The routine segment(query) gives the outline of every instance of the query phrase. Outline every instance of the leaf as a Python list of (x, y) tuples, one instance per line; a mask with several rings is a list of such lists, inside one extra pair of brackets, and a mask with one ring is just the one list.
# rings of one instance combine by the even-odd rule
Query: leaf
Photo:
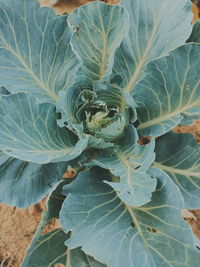
[(10, 94), (10, 93), (6, 88), (2, 87), (0, 87), (0, 101), (1, 99), (1, 98), (5, 96)]
[(73, 48), (81, 59), (83, 63), (83, 66), (79, 74), (78, 80), (82, 80), (85, 85), (91, 85), (93, 81), (102, 80), (109, 75), (112, 69), (114, 52), (120, 44), (122, 40), (127, 34), (129, 26), (129, 17), (125, 9), (120, 6), (106, 4), (99, 1), (85, 5), (84, 5), (77, 9), (69, 16), (68, 21), (74, 32), (72, 36), (71, 43)]
[(30, 93), (37, 97), (42, 102), (56, 102), (58, 98), (58, 91), (67, 89), (74, 81), (76, 71), (80, 66), (77, 59), (72, 50), (70, 44), (71, 32), (66, 24), (67, 16), (57, 16), (52, 8), (41, 8), (36, 0), (6, 0), (8, 1), (0, 0), (0, 7), (0, 82), (1, 86), (5, 86), (11, 93), (22, 92)]
[(59, 1), (57, 0), (50, 0), (51, 4), (53, 4), (53, 5), (57, 3)]
[(128, 267), (137, 266), (151, 267), (155, 266), (172, 267), (194, 267), (198, 266), (200, 258), (200, 254), (194, 247), (192, 234), (190, 228), (181, 218), (181, 210), (183, 206), (182, 198), (178, 189), (166, 174), (155, 168), (150, 171), (150, 175), (158, 179), (158, 185), (151, 202), (145, 206), (132, 208), (121, 201), (111, 187), (103, 182), (105, 178), (105, 173), (96, 169), (79, 174), (78, 178), (69, 185), (64, 186), (64, 193), (70, 195), (65, 199), (60, 214), (61, 223), (65, 232), (71, 231), (72, 235), (65, 243), (72, 249), (81, 245), (84, 252), (106, 263), (110, 267), (119, 267), (124, 266)]
[[(83, 131), (83, 121), (78, 119), (77, 113), (81, 108), (81, 104), (83, 107), (85, 103), (81, 101), (83, 89), (81, 90), (79, 86), (75, 84), (75, 85), (69, 88), (65, 91), (60, 92), (59, 99), (57, 105), (57, 111), (61, 112), (62, 117), (59, 123), (60, 126), (65, 125), (71, 125), (75, 128), (78, 123), (81, 126), (77, 126), (79, 129), (79, 131)], [(95, 101), (102, 102), (110, 108), (117, 109), (123, 112), (128, 105), (124, 95), (120, 88), (107, 82), (93, 82), (93, 91), (88, 91), (92, 94), (95, 99)], [(132, 99), (130, 106), (135, 110), (136, 105)], [(81, 87), (84, 88), (83, 84)]]
[(176, 134), (171, 132), (166, 135), (159, 138), (156, 142), (156, 161), (155, 166), (165, 171), (170, 176), (180, 189), (185, 201), (185, 209), (196, 209), (200, 208), (200, 144), (197, 144), (193, 136), (189, 134)]
[[(102, 148), (113, 146), (110, 142), (120, 137), (123, 133), (124, 129), (130, 121), (135, 122), (137, 118), (136, 111), (136, 105), (130, 94), (121, 90), (121, 88), (114, 84), (109, 84), (111, 83), (106, 81), (104, 82), (93, 82), (93, 90), (82, 89), (76, 84), (65, 91), (60, 92), (56, 110), (61, 113), (61, 117), (58, 121), (58, 125), (61, 127), (66, 126), (77, 134), (80, 138), (84, 136), (89, 138), (89, 147)], [(103, 114), (108, 114), (103, 118), (97, 116)], [(104, 108), (105, 113), (97, 112), (102, 110)], [(94, 117), (90, 114), (96, 115)]]
[(34, 240), (30, 248), (30, 254), (27, 255), (27, 257), (21, 266), (22, 267), (55, 267), (55, 263), (63, 264), (63, 266), (78, 267), (104, 267), (104, 265), (98, 262), (91, 257), (86, 255), (80, 248), (78, 248), (71, 250), (65, 246), (64, 242), (68, 236), (61, 229), (57, 229), (47, 234), (41, 236)]
[(63, 266), (79, 267), (103, 267), (104, 265), (98, 262), (91, 257), (86, 255), (80, 248), (78, 248), (71, 250), (65, 246), (64, 242), (69, 236), (60, 229), (56, 229), (46, 234), (42, 233), (42, 231), (49, 221), (50, 222), (53, 218), (58, 218), (60, 209), (64, 199), (65, 199), (65, 196), (61, 195), (62, 183), (53, 191), (48, 200), (47, 204), (48, 208), (43, 214), (42, 220), (35, 235), (22, 263), (21, 267), (55, 267), (55, 264), (58, 263), (63, 264)]
[(199, 20), (194, 24), (193, 28), (192, 33), (190, 37), (187, 41), (188, 43), (191, 42), (200, 43), (200, 20)]
[(56, 112), (53, 104), (47, 103), (39, 104), (35, 97), (24, 93), (19, 93), (3, 97), (0, 103), (0, 147), (2, 151), (11, 156), (22, 160), (29, 161), (41, 164), (48, 163), (48, 162), (67, 161), (78, 157), (87, 145), (88, 140), (84, 139), (78, 141), (77, 137), (65, 127), (61, 128), (58, 127), (56, 121)]
[(138, 129), (141, 135), (148, 136), (159, 136), (167, 132), (177, 125), (181, 121), (184, 116), (184, 114), (190, 117), (200, 115), (200, 67), (199, 69), (200, 59), (199, 54), (200, 48), (200, 44), (187, 44), (171, 52), (169, 56), (150, 62), (146, 69), (146, 76), (136, 87), (133, 95), (135, 100), (139, 107), (137, 111), (139, 124)]
[(122, 138), (125, 142), (123, 144), (121, 140), (121, 147), (116, 150), (111, 150), (100, 152), (102, 151), (97, 152), (97, 157), (91, 162), (86, 165), (93, 166), (99, 166), (103, 168), (108, 169), (111, 173), (120, 178), (120, 182), (110, 182), (106, 181), (117, 193), (118, 197), (122, 199), (125, 203), (131, 206), (140, 206), (150, 201), (152, 194), (156, 187), (156, 179), (152, 179), (146, 172), (149, 167), (153, 162), (155, 158), (154, 151), (154, 146), (155, 144), (153, 140), (149, 145), (143, 146), (137, 144), (138, 136), (136, 130), (130, 125)]
[(0, 202), (6, 204), (10, 206), (15, 206), (19, 208), (26, 208), (37, 203), (47, 195), (62, 179), (63, 175), (66, 170), (69, 163), (52, 163), (45, 165), (41, 165), (22, 161), (11, 157), (7, 155), (0, 151)]
[(141, 79), (144, 68), (151, 60), (166, 55), (170, 51), (184, 43), (190, 35), (192, 26), (191, 25), (192, 18), (191, 7), (191, 2), (188, 0), (163, 0), (165, 1), (157, 0), (124, 0), (120, 3), (129, 13), (131, 21), (130, 23), (131, 27), (127, 38), (125, 38), (115, 54), (113, 75), (119, 74), (123, 80), (122, 87), (129, 92), (131, 92), (135, 86), (137, 82)]

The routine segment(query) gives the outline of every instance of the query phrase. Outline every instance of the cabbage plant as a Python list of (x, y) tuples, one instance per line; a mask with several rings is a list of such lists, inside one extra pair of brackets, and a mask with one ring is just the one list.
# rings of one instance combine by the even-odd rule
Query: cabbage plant
[[(70, 267), (198, 267), (200, 260), (200, 254), (194, 243), (193, 235), (190, 228), (181, 217), (181, 209), (200, 209), (200, 146), (190, 134), (179, 135), (172, 131), (175, 126), (187, 124), (200, 117), (200, 25), (199, 21), (192, 29), (191, 1), (187, 0), (123, 0), (117, 5), (110, 5), (97, 1), (82, 6), (69, 15), (56, 15), (52, 8), (41, 7), (36, 0), (0, 0), (0, 201), (11, 206), (26, 208), (37, 203), (47, 195), (47, 207), (44, 211), (41, 222), (22, 263), (21, 267), (52, 267), (58, 265)], [(48, 232), (42, 230), (55, 218), (59, 218), (62, 227)], [(69, 171), (74, 173), (73, 178), (64, 178)]]

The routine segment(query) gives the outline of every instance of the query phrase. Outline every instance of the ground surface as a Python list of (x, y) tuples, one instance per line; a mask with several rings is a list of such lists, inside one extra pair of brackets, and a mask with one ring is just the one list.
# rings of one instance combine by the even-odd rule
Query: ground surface
[[(22, 210), (11, 207), (4, 205), (0, 205), (0, 267), (19, 267), (25, 252), (39, 223), (44, 205), (44, 201), (26, 210)], [(188, 222), (192, 225), (194, 231), (200, 238), (200, 211), (192, 211), (192, 214), (184, 210), (183, 216), (187, 218)], [(65, 4), (62, 3), (56, 6), (55, 8), (58, 13), (71, 12), (73, 9), (81, 4), (88, 2), (84, 0), (76, 1), (72, 0), (68, 0)], [(192, 132), (200, 143), (200, 120), (193, 125), (188, 127), (180, 127), (176, 129), (179, 132)], [(40, 0), (41, 4), (48, 6), (50, 5), (48, 0)]]

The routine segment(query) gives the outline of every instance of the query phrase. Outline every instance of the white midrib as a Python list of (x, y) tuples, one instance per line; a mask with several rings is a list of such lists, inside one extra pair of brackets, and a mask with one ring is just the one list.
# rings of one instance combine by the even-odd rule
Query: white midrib
[(21, 56), (18, 54), (6, 43), (6, 44), (5, 48), (9, 50), (20, 62), (24, 67), (26, 72), (35, 80), (39, 87), (40, 87), (46, 91), (48, 96), (50, 96), (56, 103), (58, 99), (57, 93), (56, 95), (43, 81), (39, 80), (37, 76), (34, 73), (29, 67)]
[(71, 258), (69, 257), (71, 257), (70, 253), (71, 255), (71, 251), (68, 247), (67, 252), (67, 254), (66, 267), (72, 267), (71, 262)]
[(159, 23), (158, 25), (159, 20), (158, 19), (152, 32), (152, 34), (147, 46), (143, 55), (137, 65), (134, 73), (129, 82), (124, 89), (125, 90), (129, 92), (131, 92), (135, 85), (139, 76), (140, 75), (144, 65), (147, 60), (148, 56), (153, 44), (155, 33), (156, 35), (157, 30)]
[[(65, 149), (52, 150), (54, 149), (50, 150), (36, 150), (38, 149), (32, 150), (24, 150), (26, 154), (27, 153), (34, 153), (34, 154), (36, 153), (44, 155), (48, 155), (53, 153), (54, 154), (66, 153), (70, 153), (74, 151), (74, 147), (70, 147)], [(22, 150), (15, 149), (11, 148), (7, 148), (3, 149), (2, 147), (2, 150), (4, 153), (9, 154), (10, 151), (17, 151), (22, 152)]]
[(126, 207), (128, 211), (132, 218), (133, 223), (134, 223), (139, 235), (141, 238), (144, 244), (145, 249), (149, 248), (148, 247), (148, 244), (143, 234), (143, 232), (137, 219), (137, 217), (136, 217), (132, 207), (131, 207), (127, 205), (126, 206)]
[(195, 102), (189, 105), (187, 105), (180, 109), (178, 109), (174, 111), (173, 112), (160, 117), (150, 120), (140, 124), (137, 129), (140, 130), (147, 128), (160, 123), (166, 120), (168, 120), (178, 115), (179, 115), (185, 111), (187, 111), (187, 110), (192, 108), (198, 105), (199, 103), (200, 105), (200, 100), (197, 102)]
[(174, 173), (174, 174), (178, 174), (191, 177), (195, 177), (200, 178), (200, 171), (198, 172), (189, 171), (186, 169), (187, 170), (183, 169), (180, 169), (167, 166), (157, 162), (156, 163), (155, 161), (154, 166), (163, 170), (167, 172)]
[[(146, 250), (150, 248), (151, 249), (161, 258), (171, 267), (172, 267), (172, 263), (171, 265), (170, 262), (157, 250), (152, 246), (149, 244), (147, 239), (145, 239), (143, 232), (143, 231), (140, 226), (140, 223), (139, 223), (137, 218), (133, 210), (133, 207), (128, 206), (127, 204), (126, 207), (133, 220), (132, 220), (135, 225), (136, 228), (140, 237), (144, 244), (144, 249)], [(142, 209), (141, 207), (140, 209)]]
[(105, 74), (106, 68), (106, 63), (107, 59), (106, 55), (107, 47), (106, 35), (104, 32), (103, 37), (103, 45), (102, 58), (102, 62), (100, 68), (99, 75), (99, 79), (102, 80)]
[(129, 187), (132, 187), (131, 176), (131, 172), (132, 168), (131, 170), (131, 165), (127, 158), (127, 156), (122, 152), (118, 152), (117, 154), (120, 159), (124, 164), (127, 170), (127, 183)]

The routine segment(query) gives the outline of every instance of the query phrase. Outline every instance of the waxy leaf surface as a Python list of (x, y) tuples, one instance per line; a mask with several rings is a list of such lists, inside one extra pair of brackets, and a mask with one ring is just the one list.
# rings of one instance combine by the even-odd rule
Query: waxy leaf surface
[(68, 23), (71, 24), (74, 31), (71, 42), (73, 48), (84, 63), (78, 76), (78, 81), (83, 80), (85, 85), (91, 85), (93, 81), (101, 80), (112, 71), (113, 57), (115, 51), (127, 33), (129, 28), (129, 18), (128, 14), (124, 8), (119, 6), (106, 4), (99, 1), (81, 6), (80, 8), (75, 10), (68, 18)]
[(7, 155), (0, 151), (0, 202), (12, 206), (16, 206), (20, 208), (26, 208), (37, 203), (47, 195), (61, 180), (65, 171), (67, 170), (68, 165), (69, 164), (65, 162), (61, 163), (50, 163), (45, 165), (41, 165), (33, 163), (22, 161), (11, 157)]
[(182, 120), (185, 115), (189, 117), (196, 116), (200, 113), (200, 59), (199, 55), (200, 51), (200, 44), (188, 44), (182, 46), (171, 52), (169, 56), (153, 61), (146, 67), (146, 76), (136, 87), (133, 93), (134, 98), (139, 107), (138, 110), (138, 118), (139, 124), (138, 129), (141, 135), (148, 136), (159, 136), (167, 132), (177, 125)]
[(125, 38), (115, 54), (114, 67), (114, 75), (119, 75), (122, 77), (123, 81), (122, 87), (127, 91), (131, 92), (140, 78), (144, 68), (152, 59), (168, 54), (169, 51), (183, 44), (190, 35), (192, 26), (191, 25), (192, 18), (191, 7), (191, 2), (188, 0), (166, 0), (162, 1), (158, 0), (122, 0), (120, 4), (128, 11), (131, 20), (130, 25), (130, 30), (128, 36)]
[(153, 193), (152, 201), (148, 204), (139, 208), (131, 207), (127, 205), (119, 199), (115, 191), (108, 185), (102, 182), (105, 178), (103, 172), (95, 169), (92, 171), (81, 173), (78, 178), (69, 185), (64, 187), (65, 194), (69, 194), (63, 204), (60, 215), (62, 226), (65, 232), (71, 231), (71, 238), (65, 242), (71, 249), (77, 247), (81, 246), (84, 252), (104, 262), (110, 267), (119, 267), (123, 266), (130, 267), (136, 266), (153, 267), (157, 266), (168, 267), (194, 267), (198, 266), (200, 258), (200, 254), (193, 246), (193, 240), (191, 231), (188, 226), (181, 217), (181, 210), (183, 206), (182, 198), (178, 189), (166, 174), (157, 169), (152, 169), (150, 175), (155, 176), (158, 180), (157, 190)]
[(63, 264), (60, 266), (79, 267), (104, 267), (106, 266), (91, 257), (86, 255), (80, 248), (73, 249), (69, 249), (64, 243), (68, 236), (60, 229), (56, 229), (49, 233), (41, 235), (34, 239), (29, 249), (29, 253), (26, 257), (21, 267), (55, 267), (55, 264)]
[(56, 114), (54, 105), (49, 103), (40, 104), (34, 96), (22, 93), (19, 93), (3, 97), (0, 102), (0, 149), (9, 155), (25, 161), (29, 161), (41, 164), (47, 163), (53, 161), (53, 162), (62, 161), (68, 161), (79, 156), (83, 150), (87, 145), (87, 139), (83, 139), (79, 142), (76, 136), (65, 127), (59, 128), (56, 122)]
[(73, 83), (76, 71), (79, 66), (78, 61), (71, 48), (70, 43), (71, 32), (67, 25), (67, 16), (57, 16), (52, 8), (41, 8), (39, 4), (36, 0), (6, 0), (8, 1), (1, 0), (0, 4), (0, 82), (1, 86), (5, 86), (10, 92), (23, 92), (30, 93), (38, 97), (41, 102), (56, 102), (58, 97), (58, 92), (65, 89)]
[(72, 250), (64, 245), (66, 240), (70, 235), (65, 233), (59, 228), (51, 231), (47, 233), (44, 233), (45, 226), (54, 219), (58, 219), (60, 209), (65, 198), (61, 193), (62, 187), (64, 183), (67, 183), (65, 179), (65, 182), (61, 183), (50, 195), (47, 202), (47, 209), (43, 213), (41, 222), (29, 248), (26, 254), (23, 262), (21, 267), (42, 267), (46, 266), (51, 267), (55, 267), (56, 264), (63, 264), (63, 266), (76, 267), (104, 267), (104, 265), (95, 260), (91, 257), (86, 255), (80, 248), (77, 248)]
[(155, 166), (163, 170), (168, 173), (168, 174), (178, 186), (184, 198), (185, 204), (185, 209), (196, 209), (200, 208), (200, 144), (197, 144), (193, 136), (189, 134), (177, 134), (172, 132), (157, 139), (156, 144), (156, 161)]
[(130, 126), (125, 135), (122, 139), (125, 140), (123, 144), (121, 141), (121, 147), (118, 149), (106, 154), (105, 150), (102, 154), (100, 150), (99, 156), (92, 162), (87, 165), (97, 165), (103, 168), (108, 169), (114, 175), (119, 177), (120, 181), (116, 182), (106, 182), (115, 189), (119, 198), (127, 204), (131, 206), (140, 206), (145, 204), (151, 200), (152, 193), (156, 187), (157, 181), (150, 176), (146, 172), (155, 159), (154, 150), (154, 141), (147, 145), (143, 146), (137, 144), (138, 136), (135, 129)]

